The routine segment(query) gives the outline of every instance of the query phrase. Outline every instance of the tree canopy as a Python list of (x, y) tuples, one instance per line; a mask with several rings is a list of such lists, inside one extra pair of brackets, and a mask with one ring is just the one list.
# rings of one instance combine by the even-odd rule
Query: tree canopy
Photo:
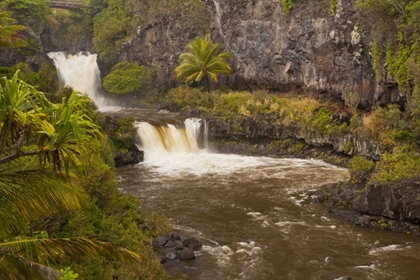
[(225, 60), (232, 59), (232, 55), (227, 52), (223, 52), (219, 53), (220, 44), (211, 42), (210, 35), (206, 35), (204, 38), (200, 37), (197, 37), (187, 45), (188, 52), (182, 53), (179, 57), (181, 61), (179, 66), (175, 69), (176, 77), (181, 80), (187, 83), (196, 82), (201, 82), (204, 78), (204, 86), (208, 91), (210, 88), (210, 79), (215, 82), (218, 82), (218, 75), (230, 75), (231, 71), (231, 67)]
[(17, 25), (17, 20), (11, 17), (12, 16), (12, 12), (4, 10), (6, 8), (3, 2), (0, 6), (0, 48), (9, 48), (22, 47), (28, 44), (23, 40), (19, 34), (19, 32), (25, 30), (25, 26)]

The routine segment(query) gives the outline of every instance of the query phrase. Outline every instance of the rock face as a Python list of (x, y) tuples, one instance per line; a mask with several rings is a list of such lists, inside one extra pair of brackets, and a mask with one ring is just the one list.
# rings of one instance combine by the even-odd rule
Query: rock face
[(240, 139), (238, 138), (255, 139), (258, 144), (263, 144), (265, 139), (270, 141), (286, 139), (302, 140), (309, 145), (317, 147), (327, 147), (337, 152), (349, 155), (362, 155), (378, 161), (381, 156), (381, 151), (378, 144), (353, 134), (324, 135), (315, 131), (306, 132), (303, 128), (275, 124), (275, 121), (269, 118), (254, 119), (249, 117), (243, 117), (234, 120), (224, 119), (208, 119), (209, 135), (210, 139), (227, 138)]
[(416, 178), (403, 180), (396, 182), (371, 185), (359, 184), (347, 185), (344, 187), (333, 187), (330, 196), (333, 204), (344, 207), (346, 211), (338, 211), (335, 208), (333, 211), (359, 225), (388, 229), (395, 231), (404, 232), (420, 235), (420, 177)]
[(143, 161), (143, 152), (139, 150), (139, 149), (135, 143), (137, 135), (136, 131), (133, 125), (132, 120), (126, 120), (121, 123), (120, 121), (123, 117), (115, 115), (116, 116), (106, 115), (101, 122), (101, 126), (109, 137), (112, 142), (113, 150), (113, 155), (114, 161), (116, 166), (121, 166), (129, 164), (134, 164)]
[[(330, 15), (328, 1), (317, 1), (307, 0), (295, 2), (290, 14), (285, 15), (280, 1), (264, 0), (209, 0), (202, 1), (211, 17), (209, 26), (213, 40), (221, 43), (222, 47), (233, 54), (233, 74), (229, 79), (229, 86), (240, 89), (257, 89), (264, 88), (280, 91), (285, 91), (298, 87), (308, 87), (323, 92), (328, 92), (338, 97), (343, 97), (350, 92), (358, 92), (367, 104), (393, 102), (401, 101), (402, 97), (394, 84), (385, 82), (378, 83), (375, 79), (371, 64), (369, 33), (357, 25), (359, 15), (353, 7), (355, 0), (337, 0), (337, 6), (335, 15)], [(175, 83), (173, 70), (179, 62), (178, 57), (188, 42), (197, 35), (203, 35), (191, 23), (183, 21), (182, 17), (168, 14), (159, 14), (139, 29), (137, 37), (125, 45), (121, 55), (121, 59), (136, 61), (141, 64), (157, 66), (160, 80), (168, 86)]]

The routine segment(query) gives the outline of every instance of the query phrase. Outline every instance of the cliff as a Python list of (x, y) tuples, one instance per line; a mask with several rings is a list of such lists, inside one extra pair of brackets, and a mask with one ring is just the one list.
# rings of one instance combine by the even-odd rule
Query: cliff
[[(233, 74), (227, 82), (231, 88), (252, 90), (263, 88), (280, 92), (303, 88), (315, 89), (319, 92), (341, 98), (350, 92), (356, 92), (362, 96), (366, 107), (375, 103), (399, 102), (403, 100), (395, 83), (384, 81), (376, 82), (372, 68), (370, 51), (371, 41), (369, 30), (361, 31), (360, 16), (354, 7), (354, 0), (337, 0), (335, 15), (330, 15), (328, 1), (319, 1), (307, 0), (295, 2), (289, 15), (284, 12), (280, 1), (256, 0), (208, 0), (202, 2), (208, 13), (200, 15), (203, 19), (209, 17), (207, 29), (215, 42), (220, 42), (224, 50), (231, 52), (234, 57), (232, 62)], [(175, 84), (173, 70), (179, 63), (178, 57), (187, 43), (196, 36), (202, 35), (203, 31), (195, 27), (198, 19), (187, 19), (180, 14), (161, 12), (148, 19), (147, 23), (140, 27), (135, 38), (124, 46), (120, 54), (120, 60), (136, 61), (141, 64), (157, 66), (160, 82), (169, 87)]]

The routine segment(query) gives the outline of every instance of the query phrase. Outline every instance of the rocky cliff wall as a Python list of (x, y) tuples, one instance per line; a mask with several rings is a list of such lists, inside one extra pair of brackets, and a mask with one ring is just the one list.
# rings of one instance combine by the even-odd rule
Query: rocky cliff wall
[[(209, 13), (202, 17), (210, 17), (208, 28), (211, 32), (213, 40), (222, 44), (223, 48), (234, 55), (233, 65), (233, 73), (228, 82), (231, 87), (238, 89), (255, 89), (264, 88), (276, 91), (286, 91), (299, 87), (309, 87), (325, 93), (331, 93), (340, 98), (352, 91), (360, 94), (367, 104), (394, 102), (402, 101), (402, 97), (395, 84), (376, 82), (371, 64), (370, 46), (371, 42), (367, 28), (363, 28), (358, 24), (360, 16), (353, 6), (355, 0), (337, 0), (336, 15), (330, 15), (328, 1), (304, 0), (295, 2), (290, 14), (285, 14), (279, 0), (201, 0)], [(182, 16), (168, 13), (162, 13), (150, 19), (148, 23), (139, 29), (136, 38), (126, 45), (120, 54), (122, 60), (136, 61), (142, 64), (157, 66), (160, 80), (167, 86), (175, 84), (173, 70), (179, 62), (178, 56), (184, 49), (186, 43), (203, 32), (194, 27), (194, 21), (185, 21)]]
[(346, 155), (362, 155), (375, 160), (380, 160), (382, 151), (377, 143), (356, 135), (344, 133), (335, 135), (327, 134), (322, 134), (313, 130), (311, 131), (306, 131), (305, 128), (293, 126), (286, 126), (281, 124), (277, 124), (274, 120), (269, 118), (265, 119), (260, 118), (256, 120), (252, 118), (244, 117), (233, 119), (221, 119), (211, 118), (207, 120), (209, 131), (209, 137), (212, 139), (235, 139), (243, 138), (257, 140), (253, 142), (261, 143), (287, 139), (302, 141), (308, 145), (315, 147), (326, 147), (332, 151)]

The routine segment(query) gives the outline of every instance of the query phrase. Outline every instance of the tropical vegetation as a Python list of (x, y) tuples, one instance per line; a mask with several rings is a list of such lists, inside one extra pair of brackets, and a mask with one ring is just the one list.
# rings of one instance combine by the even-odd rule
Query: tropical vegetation
[(204, 38), (200, 37), (197, 37), (186, 46), (189, 52), (182, 53), (180, 56), (180, 65), (175, 69), (176, 77), (181, 80), (187, 83), (197, 82), (198, 83), (203, 80), (205, 89), (209, 91), (211, 85), (209, 81), (218, 82), (218, 75), (230, 75), (231, 71), (231, 67), (226, 60), (233, 58), (231, 54), (227, 52), (219, 52), (220, 44), (212, 42), (208, 33)]
[(105, 77), (103, 81), (103, 85), (104, 89), (111, 93), (120, 94), (132, 94), (138, 97), (144, 97), (149, 91), (153, 90), (155, 85), (154, 81), (156, 73), (154, 70), (148, 70), (146, 67), (137, 65), (136, 63), (130, 62), (119, 62), (112, 68), (110, 73)]
[(11, 17), (12, 12), (5, 10), (6, 3), (0, 3), (0, 48), (9, 48), (22, 47), (27, 45), (27, 42), (21, 38), (19, 32), (24, 30), (27, 28), (22, 25), (17, 25), (17, 20)]

